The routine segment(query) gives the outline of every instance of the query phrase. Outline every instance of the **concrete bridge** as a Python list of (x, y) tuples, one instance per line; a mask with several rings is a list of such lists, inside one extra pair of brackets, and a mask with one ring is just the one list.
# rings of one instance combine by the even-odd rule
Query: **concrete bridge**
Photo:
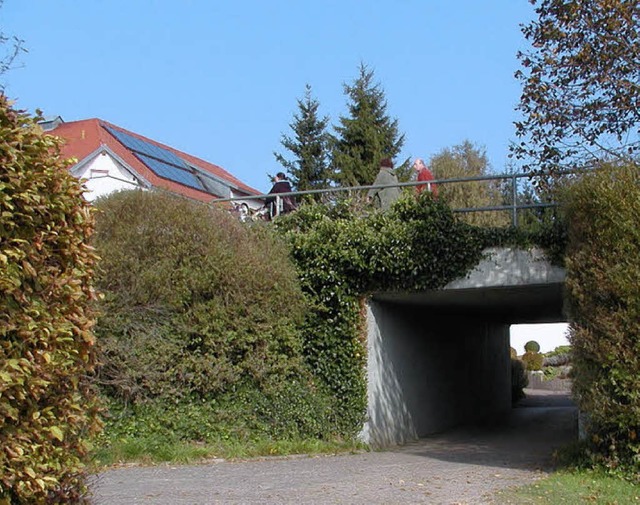
[(382, 447), (400, 444), (458, 425), (495, 420), (506, 416), (511, 408), (511, 390), (509, 328), (511, 324), (565, 321), (563, 303), (564, 269), (550, 265), (540, 250), (489, 249), (485, 253), (485, 258), (464, 278), (453, 281), (442, 289), (419, 293), (376, 293), (369, 302), (367, 311), (368, 341), (368, 419), (361, 434), (362, 438), (373, 446)]

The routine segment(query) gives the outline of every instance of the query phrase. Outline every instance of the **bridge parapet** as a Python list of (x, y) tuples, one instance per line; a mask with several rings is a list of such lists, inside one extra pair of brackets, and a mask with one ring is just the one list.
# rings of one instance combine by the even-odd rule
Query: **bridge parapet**
[(451, 282), (443, 289), (462, 289), (550, 284), (563, 284), (565, 279), (565, 269), (550, 264), (542, 250), (537, 248), (527, 250), (506, 248), (489, 248), (484, 251), (484, 259), (465, 277)]

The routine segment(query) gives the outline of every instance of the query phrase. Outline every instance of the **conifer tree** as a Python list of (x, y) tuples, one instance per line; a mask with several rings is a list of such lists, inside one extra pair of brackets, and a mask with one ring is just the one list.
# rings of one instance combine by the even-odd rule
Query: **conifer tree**
[(389, 117), (387, 113), (387, 103), (384, 92), (380, 85), (374, 82), (374, 72), (361, 62), (358, 76), (351, 85), (345, 84), (344, 91), (349, 100), (348, 107), (348, 115), (339, 117), (339, 125), (334, 127), (336, 134), (331, 139), (333, 178), (340, 186), (372, 184), (379, 169), (380, 160), (386, 157), (393, 158), (398, 155), (404, 143), (404, 135), (399, 134), (398, 121)]
[(284, 148), (291, 153), (292, 158), (288, 159), (282, 154), (274, 152), (275, 158), (286, 170), (290, 175), (291, 183), (296, 190), (305, 190), (326, 188), (329, 184), (328, 147), (328, 135), (326, 130), (329, 120), (327, 116), (320, 118), (318, 114), (319, 102), (312, 97), (311, 86), (306, 84), (304, 98), (297, 100), (298, 110), (289, 126), (293, 132), (293, 136), (282, 134), (281, 143)]

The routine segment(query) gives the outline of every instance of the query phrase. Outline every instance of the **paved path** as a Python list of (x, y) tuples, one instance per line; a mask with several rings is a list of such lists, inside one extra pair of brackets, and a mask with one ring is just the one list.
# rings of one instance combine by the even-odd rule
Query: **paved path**
[(274, 458), (236, 462), (215, 462), (194, 466), (133, 467), (110, 470), (95, 477), (92, 483), (95, 505), (126, 505), (288, 504), (492, 504), (491, 495), (497, 490), (534, 481), (550, 470), (552, 450), (576, 438), (576, 411), (564, 393), (531, 392), (522, 407), (514, 409), (511, 417), (504, 425), (453, 431), (393, 450), (333, 456)]

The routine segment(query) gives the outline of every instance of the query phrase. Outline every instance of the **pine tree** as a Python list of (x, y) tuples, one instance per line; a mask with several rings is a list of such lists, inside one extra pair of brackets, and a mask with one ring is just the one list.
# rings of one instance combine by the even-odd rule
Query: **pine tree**
[(329, 184), (328, 147), (328, 135), (326, 130), (329, 120), (327, 116), (320, 118), (318, 114), (319, 102), (312, 97), (311, 86), (306, 84), (304, 98), (297, 100), (298, 113), (294, 115), (293, 122), (289, 125), (293, 133), (293, 137), (283, 134), (281, 140), (282, 146), (293, 155), (289, 160), (282, 154), (274, 152), (275, 158), (286, 170), (290, 175), (290, 179), (294, 188), (299, 191), (326, 188)]
[(336, 135), (331, 138), (332, 167), (334, 180), (342, 186), (372, 184), (379, 169), (380, 160), (385, 157), (394, 158), (400, 151), (404, 143), (404, 135), (399, 134), (397, 119), (390, 118), (387, 113), (387, 104), (384, 92), (379, 84), (373, 83), (374, 72), (361, 62), (358, 78), (351, 85), (345, 84), (344, 91), (349, 100), (347, 117), (340, 116), (340, 124), (334, 127)]

